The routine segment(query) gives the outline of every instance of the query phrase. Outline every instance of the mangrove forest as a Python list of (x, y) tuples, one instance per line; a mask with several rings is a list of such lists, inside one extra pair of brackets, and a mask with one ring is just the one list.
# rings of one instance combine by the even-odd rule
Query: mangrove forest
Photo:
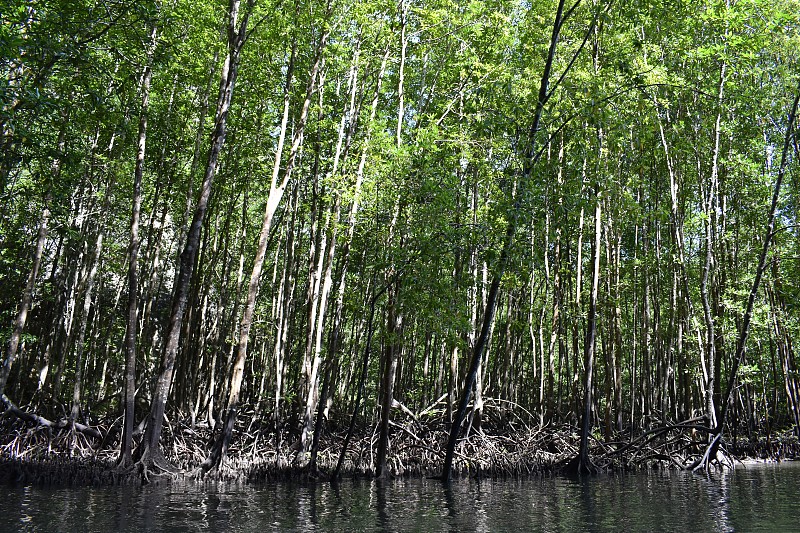
[(800, 93), (800, 1), (789, 0), (2, 0), (0, 10), (0, 458), (6, 478), (69, 477), (110, 483), (173, 477), (258, 480), (290, 475), (335, 480), (342, 476), (519, 476), (556, 470), (579, 473), (646, 468), (714, 469), (747, 456), (782, 460), (800, 452), (800, 378), (794, 346), (800, 343), (800, 146), (797, 116)]

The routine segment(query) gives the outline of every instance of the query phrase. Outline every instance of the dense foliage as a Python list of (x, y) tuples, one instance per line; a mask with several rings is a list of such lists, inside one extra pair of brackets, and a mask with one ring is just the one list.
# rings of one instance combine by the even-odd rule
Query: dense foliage
[[(166, 410), (168, 415), (213, 427), (240, 404), (238, 425), (267, 421), (295, 433), (307, 450), (317, 413), (345, 427), (367, 365), (360, 421), (374, 427), (395, 400), (414, 413), (451, 419), (482, 322), (492, 279), (504, 261), (498, 299), (470, 410), (473, 424), (501, 423), (511, 411), (533, 424), (581, 423), (588, 352), (594, 358), (590, 417), (608, 441), (659, 424), (719, 413), (762, 243), (800, 71), (800, 4), (796, 0), (612, 1), (586, 0), (566, 5), (539, 127), (532, 128), (557, 2), (417, 0), (260, 0), (246, 4), (230, 26), (231, 1), (4, 0), (0, 9), (0, 332), (8, 378), (5, 394), (19, 404), (81, 420), (123, 414), (131, 225), (139, 147), (143, 147), (136, 309), (136, 424), (145, 419), (161, 373), (178, 275), (220, 116), (217, 95), (237, 23), (249, 15), (224, 138), (194, 260)], [(792, 137), (774, 236), (731, 406), (730, 428), (751, 439), (800, 426), (800, 383), (794, 346), (799, 341), (800, 257), (798, 138)], [(597, 331), (593, 350), (585, 350), (590, 315)], [(7, 348), (26, 305), (17, 349)], [(507, 260), (501, 257), (509, 224), (515, 229)], [(594, 259), (598, 262), (596, 308), (591, 312)], [(236, 385), (236, 360), (241, 354), (243, 375)]]

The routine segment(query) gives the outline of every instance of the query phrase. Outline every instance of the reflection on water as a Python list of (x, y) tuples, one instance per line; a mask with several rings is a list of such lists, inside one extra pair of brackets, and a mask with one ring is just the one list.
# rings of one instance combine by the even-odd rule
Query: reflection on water
[(607, 476), (584, 479), (538, 478), (523, 480), (458, 480), (448, 487), (434, 480), (346, 481), (337, 486), (321, 483), (277, 483), (255, 487), (215, 485), (203, 487), (178, 484), (170, 486), (136, 488), (98, 488), (43, 489), (28, 487), (0, 487), (0, 531), (265, 531), (452, 531), (531, 531), (535, 532), (612, 531), (791, 531), (800, 529), (800, 464), (785, 463), (781, 465), (754, 465), (709, 477), (676, 472)]

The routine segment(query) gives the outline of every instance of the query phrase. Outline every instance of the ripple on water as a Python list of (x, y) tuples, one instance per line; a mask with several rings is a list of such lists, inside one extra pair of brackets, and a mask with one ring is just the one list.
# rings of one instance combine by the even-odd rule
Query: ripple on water
[(2, 487), (5, 495), (0, 501), (0, 531), (123, 531), (139, 533), (150, 531), (176, 532), (181, 531), (317, 531), (341, 533), (352, 531), (530, 531), (534, 532), (611, 531), (795, 531), (800, 510), (800, 464), (787, 463), (779, 465), (748, 465), (730, 472), (708, 476), (677, 472), (633, 474), (574, 479), (556, 477), (515, 480), (457, 480), (448, 487), (434, 480), (416, 479), (380, 483), (367, 480), (346, 481), (334, 486), (324, 483), (276, 483), (258, 486), (187, 485), (135, 488), (130, 487), (51, 489), (28, 487)]

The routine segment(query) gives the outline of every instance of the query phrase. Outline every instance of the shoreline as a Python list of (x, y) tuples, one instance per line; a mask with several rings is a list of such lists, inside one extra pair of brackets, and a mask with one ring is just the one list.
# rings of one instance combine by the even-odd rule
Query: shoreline
[[(10, 428), (3, 423), (0, 434), (0, 484), (27, 485), (52, 487), (141, 485), (177, 481), (201, 484), (209, 482), (257, 484), (280, 481), (330, 482), (340, 453), (343, 435), (334, 427), (321, 438), (316, 468), (309, 468), (309, 453), (300, 451), (288, 434), (278, 434), (265, 427), (249, 432), (237, 432), (228, 456), (221, 465), (200, 476), (198, 467), (205, 457), (214, 433), (204, 428), (191, 429), (180, 424), (161, 443), (167, 459), (175, 468), (175, 472), (145, 475), (138, 464), (124, 469), (117, 466), (118, 450), (114, 442), (95, 443), (80, 434), (72, 436), (68, 430), (53, 431), (34, 427)], [(481, 432), (473, 431), (459, 443), (453, 470), (453, 481), (475, 478), (512, 479), (569, 474), (565, 471), (578, 450), (578, 433), (571, 425), (556, 428), (526, 429), (515, 431), (487, 428)], [(396, 426), (392, 436), (388, 478), (435, 478), (440, 474), (447, 434), (443, 423), (412, 428)], [(682, 445), (693, 453), (678, 453), (656, 443), (637, 446), (622, 439), (615, 442), (594, 441), (591, 456), (600, 473), (679, 470), (696, 458), (700, 443)], [(716, 468), (780, 463), (800, 458), (800, 444), (791, 432), (752, 442), (739, 440), (728, 445)], [(373, 479), (374, 440), (371, 431), (365, 431), (349, 446), (339, 479)]]

